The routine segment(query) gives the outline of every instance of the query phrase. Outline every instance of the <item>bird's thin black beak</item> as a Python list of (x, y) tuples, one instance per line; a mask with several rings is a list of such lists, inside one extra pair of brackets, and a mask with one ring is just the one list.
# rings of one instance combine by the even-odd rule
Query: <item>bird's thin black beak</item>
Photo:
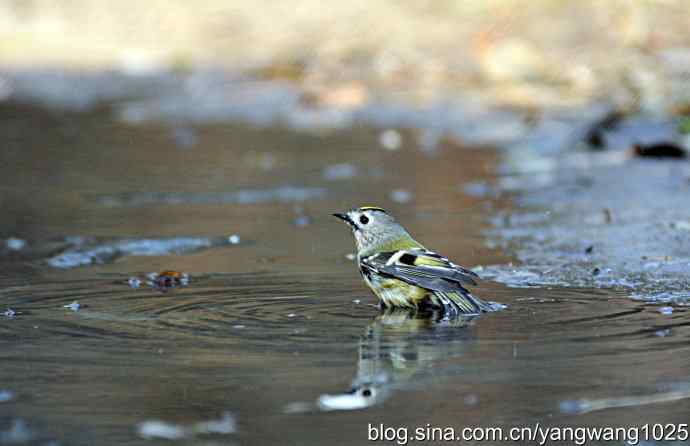
[(356, 226), (354, 222), (349, 216), (349, 215), (341, 213), (334, 213), (332, 215), (344, 221), (349, 225), (354, 228), (356, 228)]

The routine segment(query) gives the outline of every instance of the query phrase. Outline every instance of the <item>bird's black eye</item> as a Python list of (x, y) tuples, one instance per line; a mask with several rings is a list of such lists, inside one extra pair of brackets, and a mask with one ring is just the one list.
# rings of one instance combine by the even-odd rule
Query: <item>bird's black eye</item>
[(365, 215), (361, 215), (363, 216), (360, 216), (359, 221), (361, 224), (365, 225), (369, 222), (369, 218)]

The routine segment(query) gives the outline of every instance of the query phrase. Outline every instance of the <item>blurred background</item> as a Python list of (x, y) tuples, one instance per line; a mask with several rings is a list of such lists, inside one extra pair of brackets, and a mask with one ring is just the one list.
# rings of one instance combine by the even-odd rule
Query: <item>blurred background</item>
[[(366, 425), (373, 420), (392, 426), (531, 426), (538, 422), (579, 426), (687, 422), (690, 261), (690, 2), (683, 0), (582, 0), (268, 1), (0, 0), (0, 417), (0, 444), (141, 444), (142, 438), (208, 445), (231, 434), (231, 444), (365, 444)], [(477, 295), (509, 305), (508, 309), (465, 324), (380, 316), (356, 269), (350, 232), (329, 214), (362, 205), (380, 205), (396, 215), (421, 242), (486, 278)], [(185, 279), (160, 282), (161, 271)]]
[[(97, 1), (1, 0), (0, 5), (0, 94), (5, 138), (3, 154), (6, 195), (0, 207), (9, 217), (4, 237), (63, 237), (63, 228), (48, 235), (42, 215), (70, 215), (86, 203), (100, 203), (100, 208), (140, 206), (139, 216), (156, 211), (155, 203), (227, 203), (239, 200), (226, 194), (263, 190), (265, 202), (282, 202), (307, 223), (307, 198), (329, 196), (343, 207), (376, 200), (404, 209), (455, 208), (469, 198), (519, 196), (518, 204), (551, 209), (549, 218), (524, 217), (528, 250), (512, 248), (507, 251), (535, 267), (544, 256), (559, 257), (539, 249), (545, 236), (579, 254), (583, 243), (605, 243), (618, 233), (628, 234), (609, 245), (607, 261), (636, 262), (635, 274), (646, 270), (638, 255), (619, 247), (643, 244), (649, 258), (676, 255), (656, 248), (658, 239), (639, 239), (641, 221), (672, 228), (662, 244), (671, 247), (685, 218), (672, 203), (685, 203), (685, 163), (651, 163), (638, 161), (685, 159), (690, 139), (690, 63), (689, 6), (682, 0), (536, 1), (485, 1), (353, 2), (324, 6), (318, 1), (248, 3), (205, 1), (192, 7), (179, 0), (139, 3)], [(579, 221), (599, 221), (605, 213), (615, 233), (583, 232)], [(41, 202), (48, 183), (69, 198), (61, 205)], [(412, 189), (429, 183), (453, 192), (443, 202), (438, 191), (423, 194)], [(485, 148), (468, 170), (463, 148)], [(397, 179), (384, 167), (391, 161), (409, 166)], [(507, 247), (515, 236), (500, 233), (490, 245)], [(590, 283), (592, 264), (585, 262), (578, 280)], [(463, 158), (449, 165), (434, 158), (440, 154)], [(37, 188), (35, 203), (22, 203), (25, 192)], [(491, 177), (473, 181), (466, 176), (483, 171)], [(441, 174), (442, 164), (455, 173)]]
[[(495, 104), (532, 108), (579, 105), (602, 97), (622, 106), (639, 106), (657, 111), (684, 106), (688, 93), (678, 84), (688, 67), (687, 4), (681, 0), (538, 1), (422, 1), (409, 3), (356, 1), (325, 6), (316, 1), (248, 3), (203, 1), (192, 8), (185, 2), (172, 0), (148, 2), (145, 7), (135, 2), (23, 0), (0, 1), (0, 62), (11, 79), (19, 71), (58, 71), (65, 77), (53, 89), (68, 88), (70, 76), (94, 77), (104, 72), (143, 77), (164, 73), (192, 74), (200, 70), (219, 69), (241, 77), (287, 81), (300, 90), (307, 102), (336, 107), (362, 107), (384, 93), (415, 90), (419, 101), (438, 99), (439, 92), (448, 90), (478, 93)], [(75, 92), (93, 99), (121, 99), (137, 92), (124, 91), (104, 79), (99, 91)], [(5, 78), (2, 97), (32, 95)], [(33, 87), (47, 96), (61, 94), (35, 78)]]

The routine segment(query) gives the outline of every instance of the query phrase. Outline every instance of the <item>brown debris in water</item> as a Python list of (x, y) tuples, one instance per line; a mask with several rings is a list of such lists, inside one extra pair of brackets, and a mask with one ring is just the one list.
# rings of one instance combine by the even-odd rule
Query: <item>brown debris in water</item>
[[(181, 272), (173, 270), (165, 270), (159, 273), (150, 273), (145, 277), (147, 278), (146, 283), (153, 288), (165, 293), (170, 289), (178, 287), (184, 287), (188, 285), (190, 281), (190, 277), (188, 273)], [(130, 277), (127, 282), (131, 288), (138, 288), (141, 286), (142, 280), (136, 277)]]
[(640, 157), (663, 158), (683, 158), (687, 157), (687, 153), (685, 149), (679, 145), (671, 142), (658, 142), (660, 143), (643, 145), (644, 144), (636, 144), (633, 148), (634, 155)]
[(164, 292), (169, 289), (188, 285), (189, 281), (189, 274), (171, 270), (165, 270), (153, 276), (152, 281), (153, 287)]

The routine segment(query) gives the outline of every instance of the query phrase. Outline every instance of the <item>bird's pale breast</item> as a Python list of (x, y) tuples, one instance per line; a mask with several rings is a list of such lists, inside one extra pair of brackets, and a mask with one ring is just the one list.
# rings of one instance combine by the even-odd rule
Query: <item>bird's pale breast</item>
[(399, 280), (372, 275), (371, 277), (364, 276), (365, 282), (384, 303), (386, 306), (399, 307), (416, 307), (418, 303), (428, 295), (428, 290), (415, 286)]

